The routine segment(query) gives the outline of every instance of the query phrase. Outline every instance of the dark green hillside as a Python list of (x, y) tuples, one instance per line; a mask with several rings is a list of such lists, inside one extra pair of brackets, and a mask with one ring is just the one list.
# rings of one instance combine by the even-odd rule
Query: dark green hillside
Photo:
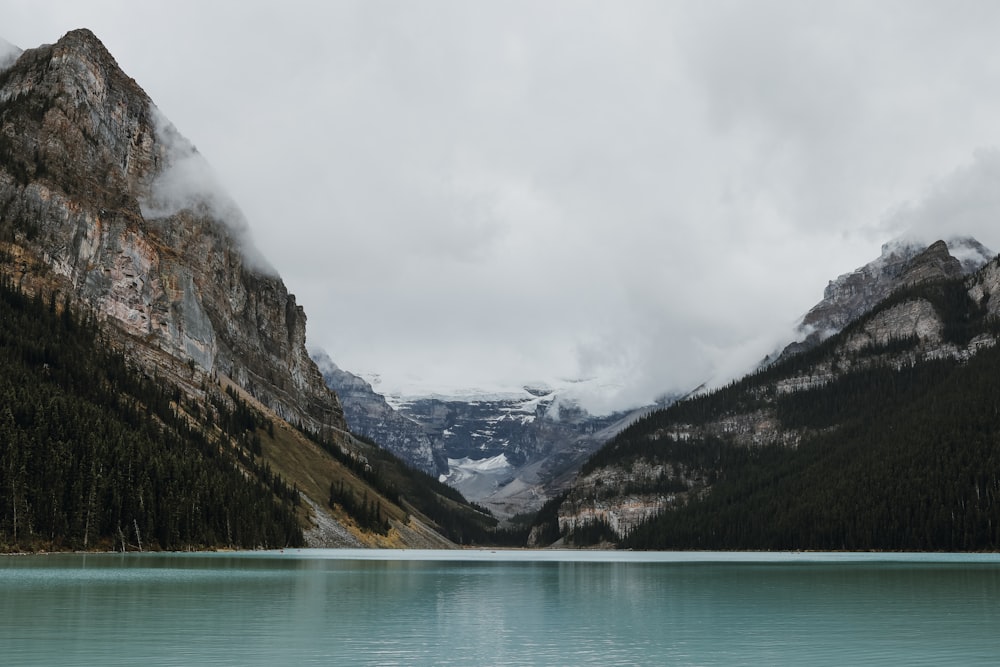
[(808, 438), (796, 451), (775, 447), (733, 450), (710, 494), (638, 527), (622, 544), (634, 548), (759, 549), (934, 550), (960, 551), (1000, 549), (1000, 349), (981, 352), (972, 363), (931, 362), (901, 374), (884, 368), (852, 376), (821, 389), (792, 396), (784, 407), (799, 420), (808, 414), (827, 422), (829, 415), (846, 416), (837, 430)]
[[(700, 425), (726, 415), (744, 413), (775, 404), (771, 383), (805, 372), (831, 357), (843, 338), (857, 330), (864, 322), (882, 311), (905, 301), (920, 298), (929, 300), (945, 323), (944, 338), (949, 342), (965, 344), (974, 336), (984, 333), (1000, 334), (1000, 321), (987, 317), (981, 304), (972, 303), (960, 279), (907, 288), (895, 293), (863, 320), (851, 324), (839, 335), (810, 350), (758, 371), (715, 391), (678, 402), (667, 408), (649, 414), (622, 432), (589, 459), (582, 469), (583, 474), (612, 463), (618, 464), (640, 457), (662, 460), (676, 460), (676, 450), (687, 450), (691, 447), (671, 447), (655, 436), (657, 431), (678, 424)], [(848, 376), (817, 394), (812, 392), (790, 394), (776, 403), (784, 426), (825, 428), (849, 418), (859, 418), (862, 413), (872, 420), (898, 402), (909, 400), (909, 396), (896, 394), (895, 388), (910, 385), (914, 374), (922, 377), (931, 371), (920, 368), (905, 368), (895, 374), (878, 369)], [(880, 347), (866, 349), (854, 358), (892, 355), (913, 348), (918, 342), (912, 338), (902, 338)], [(869, 382), (883, 383), (878, 387), (863, 387), (858, 387)], [(704, 455), (692, 450), (689, 455), (700, 460)]]
[[(77, 320), (64, 305), (25, 297), (5, 279), (0, 284), (0, 551), (50, 549), (179, 549), (225, 547), (243, 548), (301, 546), (303, 541), (299, 494), (290, 481), (306, 484), (318, 469), (300, 470), (285, 454), (299, 449), (232, 389), (206, 391), (207, 402), (193, 402), (164, 383), (127, 366), (120, 355), (102, 349), (97, 326)], [(362, 532), (387, 535), (390, 520), (405, 522), (410, 513), (449, 539), (460, 544), (492, 544), (513, 539), (487, 511), (471, 506), (457, 491), (412, 468), (371, 442), (356, 441), (351, 452), (312, 436), (342, 467), (329, 469), (330, 506), (338, 505)], [(284, 479), (270, 468), (269, 462), (281, 464)]]
[[(0, 550), (43, 549), (145, 548), (174, 549), (229, 546), (249, 548), (302, 545), (303, 537), (293, 510), (298, 496), (264, 466), (254, 463), (250, 437), (241, 467), (230, 448), (223, 448), (176, 406), (179, 393), (127, 367), (120, 356), (101, 349), (96, 328), (75, 318), (68, 309), (22, 296), (5, 279), (0, 285)], [(232, 419), (246, 419), (246, 415), (228, 415)]]
[[(944, 341), (964, 345), (979, 334), (997, 335), (998, 321), (987, 316), (985, 304), (973, 303), (962, 280), (923, 284), (897, 292), (866, 318), (816, 348), (754, 373), (717, 391), (682, 402), (644, 418), (620, 434), (586, 463), (584, 474), (612, 465), (626, 468), (632, 461), (668, 462), (702, 474), (706, 487), (696, 488), (672, 508), (632, 530), (621, 542), (622, 547), (646, 549), (1000, 550), (1000, 348), (984, 349), (967, 361), (919, 358), (917, 338), (905, 337), (843, 357), (838, 345), (881, 311), (917, 297), (930, 302), (944, 323)], [(785, 429), (803, 435), (798, 447), (739, 445), (725, 436), (700, 435), (676, 442), (668, 434), (673, 429), (707, 424), (764, 410)], [(834, 380), (816, 388), (788, 393), (775, 392), (775, 381), (808, 374), (820, 366), (837, 369)], [(669, 479), (639, 492), (668, 494), (684, 489)]]

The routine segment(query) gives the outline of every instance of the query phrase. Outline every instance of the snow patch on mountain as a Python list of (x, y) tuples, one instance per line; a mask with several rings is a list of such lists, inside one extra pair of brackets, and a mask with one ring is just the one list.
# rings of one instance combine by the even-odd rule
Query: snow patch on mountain
[(473, 459), (469, 457), (458, 459), (448, 458), (448, 473), (439, 476), (439, 480), (457, 489), (467, 497), (474, 498), (480, 498), (490, 494), (512, 479), (514, 471), (505, 454), (502, 453), (492, 457), (481, 459)]
[(373, 373), (359, 373), (376, 391), (380, 393), (394, 409), (403, 410), (420, 400), (433, 400), (443, 402), (459, 402), (471, 404), (494, 403), (517, 403), (516, 411), (534, 416), (539, 405), (548, 405), (546, 416), (557, 421), (564, 412), (582, 410), (595, 417), (604, 417), (614, 413), (640, 407), (632, 401), (623, 400), (624, 380), (618, 379), (610, 380), (602, 378), (572, 379), (556, 379), (544, 382), (538, 381), (527, 383), (520, 386), (500, 385), (489, 387), (455, 388), (429, 384), (415, 379), (393, 382), (386, 381), (381, 375)]

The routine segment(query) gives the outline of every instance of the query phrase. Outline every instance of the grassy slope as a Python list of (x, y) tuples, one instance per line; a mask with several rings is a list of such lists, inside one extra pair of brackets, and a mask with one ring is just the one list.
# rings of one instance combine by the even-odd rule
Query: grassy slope
[[(383, 548), (452, 548), (456, 545), (435, 530), (435, 522), (426, 517), (418, 508), (404, 500), (401, 507), (382, 494), (350, 468), (337, 460), (309, 437), (284, 422), (272, 417), (277, 426), (271, 436), (264, 431), (261, 435), (263, 457), (276, 472), (349, 530), (354, 537), (367, 546)], [(366, 496), (373, 502), (379, 503), (393, 526), (387, 536), (363, 530), (341, 506), (330, 508), (328, 501), (331, 484), (342, 484), (358, 497)], [(381, 472), (398, 488), (405, 490), (410, 482), (406, 481), (407, 473), (397, 461), (381, 467)], [(364, 452), (374, 461), (380, 453), (373, 450), (371, 445), (356, 440), (348, 433), (338, 434), (339, 441), (355, 451)], [(469, 506), (438, 496), (443, 504), (447, 504), (454, 512), (468, 516), (472, 513)], [(264, 414), (268, 414), (267, 409), (246, 393), (223, 379), (223, 385), (235, 387), (242, 398)], [(303, 506), (299, 509), (305, 530), (310, 528), (316, 523), (309, 510)]]

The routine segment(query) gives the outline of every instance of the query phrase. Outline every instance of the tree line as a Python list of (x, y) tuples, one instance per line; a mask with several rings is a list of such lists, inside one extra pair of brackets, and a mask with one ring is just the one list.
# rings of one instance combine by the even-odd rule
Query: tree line
[[(933, 359), (900, 365), (878, 356), (908, 350), (918, 342), (910, 337), (862, 351), (869, 361), (821, 386), (778, 396), (768, 390), (767, 383), (802, 372), (832, 355), (840, 336), (799, 357), (761, 370), (714, 393), (679, 404), (638, 422), (593, 457), (586, 469), (636, 459), (680, 462), (705, 473), (710, 492), (689, 494), (688, 499), (641, 524), (619, 542), (621, 547), (639, 549), (771, 549), (971, 551), (1000, 549), (1000, 348), (983, 349), (969, 360)], [(706, 421), (760, 407), (767, 407), (785, 428), (798, 430), (803, 436), (798, 447), (738, 445), (726, 438), (707, 437), (675, 442), (660, 435), (673, 425)], [(961, 281), (911, 287), (891, 297), (880, 310), (914, 298), (928, 298), (945, 322), (945, 338), (960, 345), (983, 333), (996, 333), (998, 325), (982, 305), (969, 298)], [(588, 532), (602, 540), (605, 532), (599, 525)], [(585, 530), (569, 537), (586, 544)], [(846, 336), (864, 322), (849, 326)]]
[(298, 495), (248, 451), (241, 465), (232, 448), (225, 446), (181, 410), (179, 392), (159, 378), (148, 377), (101, 344), (99, 328), (88, 317), (75, 315), (68, 304), (24, 295), (5, 277), (0, 280), (0, 549), (179, 549), (228, 546), (243, 548), (301, 546), (304, 539), (293, 510)]

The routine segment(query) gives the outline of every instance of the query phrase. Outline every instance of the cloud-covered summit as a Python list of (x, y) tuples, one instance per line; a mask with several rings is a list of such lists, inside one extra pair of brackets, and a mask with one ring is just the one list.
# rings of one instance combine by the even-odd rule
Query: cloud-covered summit
[(22, 50), (19, 48), (0, 37), (0, 70), (6, 69), (15, 62), (20, 55)]
[(95, 7), (65, 0), (14, 1), (4, 33), (19, 44), (39, 44), (82, 24), (91, 27), (177, 126), (195, 141), (244, 212), (255, 239), (310, 315), (310, 343), (326, 349), (343, 369), (382, 376), (382, 387), (517, 387), (529, 380), (601, 379), (621, 405), (728, 379), (752, 367), (791, 334), (801, 314), (820, 298), (827, 281), (876, 257), (883, 243), (910, 230), (936, 239), (965, 234), (1000, 249), (999, 204), (991, 189), (1000, 139), (1000, 52), (995, 46), (1000, 4), (904, 0), (869, 3), (600, 1), (423, 2), (351, 0), (286, 7), (264, 2), (243, 2), (238, 13), (221, 4), (177, 0), (166, 13), (118, 0)]
[(162, 151), (165, 165), (152, 181), (149, 197), (140, 202), (143, 217), (149, 219), (167, 218), (184, 211), (211, 218), (223, 224), (239, 245), (245, 259), (252, 268), (267, 275), (277, 275), (276, 271), (253, 243), (249, 223), (234, 199), (226, 192), (209, 163), (159, 110), (153, 105), (151, 115), (157, 141)]

